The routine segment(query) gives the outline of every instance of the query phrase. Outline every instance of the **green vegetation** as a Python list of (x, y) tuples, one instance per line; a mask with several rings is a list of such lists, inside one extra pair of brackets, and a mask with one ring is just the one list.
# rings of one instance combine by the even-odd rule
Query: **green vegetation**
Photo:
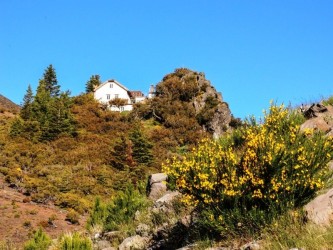
[(323, 100), (323, 104), (325, 105), (329, 105), (333, 106), (333, 96), (332, 96), (328, 97), (328, 98)]
[[(128, 224), (132, 224), (135, 216), (135, 213), (144, 209), (148, 206), (149, 202), (146, 197), (145, 191), (141, 183), (141, 189), (135, 189), (133, 185), (129, 184), (124, 191), (120, 191), (109, 203), (105, 204), (100, 201), (100, 198), (96, 198), (95, 204), (92, 211), (90, 218), (88, 221), (88, 230), (96, 226), (102, 226), (103, 230), (108, 231), (120, 230)], [(134, 228), (131, 228), (133, 233)]]
[[(333, 157), (333, 143), (331, 137), (324, 137), (321, 133), (311, 130), (300, 131), (299, 127), (304, 121), (303, 115), (273, 104), (260, 125), (253, 119), (244, 122), (233, 117), (228, 125), (235, 129), (218, 140), (213, 140), (210, 132), (203, 129), (215, 114), (219, 99), (214, 94), (207, 97), (203, 103), (203, 109), (197, 114), (192, 100), (202, 97), (208, 86), (199, 86), (199, 79), (205, 77), (200, 73), (188, 74), (190, 70), (182, 68), (165, 76), (157, 86), (155, 98), (136, 104), (132, 112), (122, 113), (109, 111), (93, 99), (92, 88), (101, 84), (99, 76), (94, 74), (86, 84), (86, 94), (70, 97), (69, 92), (61, 92), (54, 69), (51, 64), (45, 71), (40, 81), (35, 96), (29, 84), (19, 115), (13, 118), (0, 119), (0, 172), (9, 184), (28, 196), (26, 200), (45, 204), (52, 203), (67, 210), (66, 220), (74, 224), (80, 223), (81, 215), (91, 213), (86, 226), (90, 232), (116, 230), (123, 231), (119, 238), (134, 234), (139, 222), (147, 225), (150, 231), (170, 221), (176, 221), (194, 208), (195, 222), (188, 233), (182, 228), (174, 228), (174, 235), (186, 235), (188, 241), (199, 241), (198, 247), (211, 246), (211, 240), (262, 237), (264, 248), (275, 249), (296, 247), (324, 248), (332, 244), (332, 227), (325, 230), (308, 224), (300, 208), (322, 188), (328, 177), (326, 165)], [(182, 203), (177, 200), (169, 212), (146, 209), (152, 203), (147, 199), (143, 182), (151, 174), (162, 170), (168, 172), (170, 185), (182, 193)], [(76, 233), (62, 236), (57, 243), (58, 249), (92, 249), (92, 241), (82, 234)], [(40, 228), (30, 241), (26, 243), (25, 249), (46, 249), (50, 244), (50, 239)], [(321, 232), (318, 238), (322, 244), (315, 245), (315, 232)], [(33, 223), (26, 221), (21, 225), (30, 229)], [(118, 106), (123, 104), (120, 99), (111, 104)], [(50, 217), (45, 223), (52, 223), (55, 218)], [(325, 103), (332, 104), (331, 97)]]
[(291, 209), (297, 208), (303, 205), (315, 195), (316, 191), (323, 187), (327, 171), (327, 164), (333, 157), (333, 142), (331, 137), (324, 137), (319, 133), (312, 130), (300, 131), (297, 117), (282, 106), (272, 105), (262, 124), (258, 124), (253, 120), (244, 127), (234, 131), (229, 137), (223, 137), (220, 141), (204, 140), (190, 153), (186, 154), (181, 158), (175, 159), (165, 165), (164, 169), (175, 182), (177, 189), (184, 194), (183, 199), (185, 203), (196, 207), (199, 213), (201, 226), (211, 235), (226, 237), (250, 237), (260, 232), (263, 227), (271, 223), (273, 219)]
[(47, 250), (48, 248), (51, 244), (51, 240), (49, 236), (43, 232), (41, 228), (39, 228), (35, 233), (32, 239), (27, 242), (24, 246), (24, 250)]
[(318, 250), (327, 249), (331, 249), (333, 242), (333, 226), (331, 225), (325, 228), (311, 223), (306, 223), (306, 219), (304, 213), (300, 210), (296, 210), (288, 213), (275, 219), (263, 232), (263, 240), (261, 245), (263, 249), (272, 250), (284, 249), (299, 248)]
[(89, 237), (87, 237), (78, 232), (74, 232), (73, 234), (69, 233), (64, 235), (59, 239), (60, 243), (59, 245), (60, 245), (58, 249), (63, 250), (92, 250), (93, 248), (93, 246), (92, 242)]
[(11, 128), (10, 135), (14, 137), (20, 136), (32, 141), (50, 141), (55, 139), (62, 134), (75, 135), (75, 123), (70, 110), (72, 102), (68, 91), (60, 93), (60, 85), (58, 85), (56, 75), (54, 68), (50, 65), (45, 71), (43, 77), (39, 82), (35, 96), (34, 97), (30, 84), (23, 99), (23, 103), (19, 118), (14, 121)]
[(94, 88), (99, 86), (101, 83), (100, 76), (98, 75), (92, 75), (88, 81), (87, 80), (86, 87), (86, 93), (90, 93), (94, 91)]

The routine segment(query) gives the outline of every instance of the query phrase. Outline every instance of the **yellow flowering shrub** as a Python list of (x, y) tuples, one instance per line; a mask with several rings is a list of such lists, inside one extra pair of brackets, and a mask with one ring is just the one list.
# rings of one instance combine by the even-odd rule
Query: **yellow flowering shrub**
[[(208, 219), (217, 223), (226, 230), (231, 222), (236, 229), (239, 223), (244, 224), (250, 217), (257, 220), (259, 215), (264, 222), (272, 213), (281, 212), (287, 208), (300, 206), (315, 194), (315, 192), (323, 186), (327, 163), (332, 159), (333, 149), (332, 137), (325, 137), (313, 131), (300, 132), (297, 120), (284, 106), (271, 105), (261, 124), (253, 122), (247, 125), (225, 138), (216, 141), (209, 139), (204, 140), (188, 154), (180, 158), (174, 158), (170, 160), (163, 166), (164, 170), (174, 182), (177, 189), (184, 194), (183, 199), (186, 204), (194, 205), (209, 214)], [(233, 213), (237, 210), (237, 216)]]

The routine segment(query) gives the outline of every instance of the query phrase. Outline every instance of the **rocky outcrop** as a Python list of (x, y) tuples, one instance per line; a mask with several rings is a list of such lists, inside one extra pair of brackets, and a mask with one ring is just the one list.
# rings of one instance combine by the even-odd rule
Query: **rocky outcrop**
[(142, 237), (138, 235), (136, 235), (125, 239), (119, 246), (118, 249), (121, 250), (141, 250), (146, 249), (147, 244), (149, 240), (149, 238), (147, 237)]
[(321, 225), (328, 226), (333, 220), (333, 188), (332, 188), (325, 193), (321, 195), (320, 195), (310, 202), (304, 208), (307, 214), (308, 219), (309, 219), (316, 224)]
[(158, 174), (153, 174), (149, 176), (148, 185), (147, 189), (148, 197), (153, 200), (156, 200), (161, 197), (166, 193), (167, 188), (166, 183), (167, 179), (167, 175), (164, 173), (156, 173)]
[[(167, 127), (177, 127), (181, 121), (185, 127), (190, 120), (192, 128), (193, 127), (199, 126), (210, 133), (216, 138), (222, 135), (230, 126), (232, 116), (228, 105), (223, 99), (221, 93), (217, 91), (205, 77), (204, 73), (198, 72), (185, 68), (180, 68), (165, 76), (161, 82), (156, 85), (156, 98), (152, 106), (154, 116), (159, 121), (165, 122)], [(187, 111), (183, 113), (183, 117), (175, 116), (175, 111), (180, 110), (179, 109)], [(198, 124), (193, 124), (195, 119)], [(167, 110), (163, 110), (167, 106)], [(187, 119), (187, 123), (183, 122)]]
[(196, 77), (198, 86), (200, 90), (202, 90), (201, 94), (194, 97), (192, 101), (196, 113), (198, 118), (205, 130), (212, 132), (214, 137), (216, 138), (222, 135), (229, 127), (231, 119), (231, 112), (228, 104), (224, 101), (221, 93), (216, 91), (216, 89), (212, 86), (210, 81), (206, 79), (204, 73), (190, 72), (184, 77), (189, 77), (192, 75)]
[(306, 107), (302, 106), (301, 111), (307, 120), (301, 125), (300, 130), (304, 131), (308, 129), (312, 129), (318, 131), (320, 131), (328, 135), (332, 135), (333, 127), (333, 107), (331, 106), (325, 106), (319, 103)]

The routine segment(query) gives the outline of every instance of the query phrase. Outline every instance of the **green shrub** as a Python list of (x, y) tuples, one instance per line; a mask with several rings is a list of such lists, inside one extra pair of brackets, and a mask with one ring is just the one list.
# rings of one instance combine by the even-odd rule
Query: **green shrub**
[(299, 207), (314, 196), (317, 190), (323, 187), (327, 163), (332, 159), (333, 151), (332, 137), (324, 137), (319, 133), (315, 133), (311, 129), (300, 133), (299, 126), (299, 119), (282, 106), (271, 105), (269, 113), (265, 113), (263, 124), (257, 124), (253, 119), (245, 126), (237, 131), (237, 135), (218, 141), (204, 140), (190, 153), (179, 159), (175, 158), (163, 168), (176, 183), (177, 189), (184, 194), (184, 202), (191, 205), (195, 205), (200, 214), (200, 222), (203, 227), (212, 231), (219, 235), (241, 235), (260, 231), (263, 225), (270, 222), (275, 216), (284, 212), (289, 208)]
[(60, 238), (60, 249), (63, 250), (91, 250), (93, 249), (93, 245), (91, 239), (87, 237), (84, 236), (78, 232), (74, 232), (73, 234), (66, 234)]
[(107, 214), (105, 220), (105, 230), (118, 230), (122, 224), (125, 224), (133, 221), (136, 211), (139, 211), (147, 206), (148, 202), (146, 197), (144, 193), (141, 193), (137, 190), (131, 184), (123, 191), (119, 191), (112, 201), (106, 206), (106, 212)]
[(51, 239), (47, 234), (46, 235), (40, 227), (33, 236), (33, 238), (26, 243), (25, 242), (24, 249), (27, 250), (47, 250), (48, 248), (51, 244)]
[(328, 105), (329, 105), (333, 106), (333, 96), (330, 96), (330, 97), (324, 100), (323, 99), (323, 104), (327, 106)]
[(66, 216), (66, 221), (68, 221), (73, 224), (79, 224), (79, 219), (80, 215), (74, 210), (73, 209), (69, 209), (69, 211)]
[(95, 201), (95, 203), (93, 209), (87, 222), (87, 225), (88, 229), (97, 225), (103, 225), (105, 221), (106, 215), (106, 205), (101, 202), (100, 197), (97, 197)]

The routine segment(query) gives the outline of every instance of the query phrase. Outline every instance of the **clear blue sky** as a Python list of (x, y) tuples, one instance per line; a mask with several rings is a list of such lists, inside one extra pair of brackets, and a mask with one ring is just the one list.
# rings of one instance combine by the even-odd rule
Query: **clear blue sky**
[(156, 84), (168, 73), (179, 67), (186, 67), (204, 73), (229, 104), (234, 116), (243, 118), (249, 115), (261, 116), (263, 109), (268, 107), (271, 99), (286, 103), (299, 104), (303, 102), (310, 102), (333, 94), (333, 1), (281, 0), (272, 1), (268, 0), (232, 0), (228, 1), (220, 0), (97, 0), (0, 0), (0, 93), (19, 104), (22, 100), (29, 83), (35, 89), (46, 67), (51, 63), (55, 67), (62, 90), (70, 90), (73, 96), (84, 92), (86, 81), (94, 74), (100, 74), (102, 81), (114, 78), (131, 89), (146, 92), (150, 84)]

